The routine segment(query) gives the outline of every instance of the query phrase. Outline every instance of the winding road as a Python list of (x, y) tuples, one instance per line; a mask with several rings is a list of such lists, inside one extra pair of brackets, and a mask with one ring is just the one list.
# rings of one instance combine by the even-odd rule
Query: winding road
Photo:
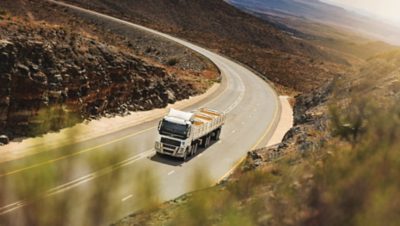
[[(199, 172), (206, 175), (212, 183), (216, 183), (228, 175), (249, 150), (260, 147), (265, 146), (275, 130), (279, 120), (280, 108), (278, 97), (273, 88), (250, 70), (231, 60), (189, 42), (132, 23), (56, 1), (50, 1), (81, 13), (87, 14), (117, 23), (126, 29), (138, 29), (164, 37), (187, 47), (203, 55), (215, 63), (223, 75), (223, 79), (219, 88), (216, 93), (185, 109), (190, 110), (204, 106), (227, 112), (227, 120), (222, 132), (220, 141), (213, 144), (207, 149), (185, 162), (168, 158), (162, 158), (156, 157), (153, 149), (154, 141), (157, 131), (156, 127), (159, 119), (147, 122), (99, 137), (91, 139), (53, 151), (51, 154), (43, 153), (28, 157), (29, 161), (25, 159), (2, 163), (3, 172), (0, 176), (1, 180), (18, 180), (18, 178), (38, 178), (32, 175), (42, 175), (49, 167), (56, 170), (68, 172), (68, 176), (57, 178), (57, 182), (52, 187), (44, 188), (43, 195), (32, 200), (28, 197), (23, 199), (12, 196), (3, 198), (0, 204), (0, 219), (12, 225), (27, 225), (21, 217), (28, 211), (38, 210), (38, 206), (50, 205), (53, 200), (65, 200), (65, 205), (73, 206), (73, 211), (51, 213), (68, 218), (67, 225), (88, 225), (84, 220), (87, 215), (87, 204), (93, 192), (93, 187), (101, 187), (103, 192), (107, 193), (107, 199), (98, 200), (97, 205), (106, 206), (113, 211), (106, 214), (101, 214), (99, 225), (107, 225), (120, 219), (143, 207), (146, 197), (139, 197), (135, 191), (138, 186), (136, 176), (143, 176), (145, 180), (152, 175), (156, 180), (160, 201), (171, 200), (194, 189), (191, 182)], [(109, 162), (90, 163), (96, 167), (88, 167), (87, 159), (102, 159), (115, 159)], [(152, 172), (143, 172), (144, 168)]]

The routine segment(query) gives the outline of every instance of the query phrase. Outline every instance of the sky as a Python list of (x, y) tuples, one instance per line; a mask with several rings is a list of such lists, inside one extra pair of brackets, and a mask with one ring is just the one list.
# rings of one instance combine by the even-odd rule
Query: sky
[(348, 9), (360, 11), (365, 14), (366, 13), (371, 14), (377, 17), (391, 23), (395, 23), (396, 25), (400, 26), (400, 0), (322, 0), (325, 2), (336, 4)]

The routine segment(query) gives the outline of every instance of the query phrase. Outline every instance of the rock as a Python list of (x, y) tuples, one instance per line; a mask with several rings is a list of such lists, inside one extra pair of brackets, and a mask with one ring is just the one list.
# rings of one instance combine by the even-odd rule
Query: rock
[(249, 151), (247, 154), (247, 158), (241, 169), (242, 169), (243, 172), (253, 170), (258, 167), (263, 163), (263, 158), (261, 154), (258, 152), (261, 150), (256, 150), (252, 151)]
[(17, 64), (16, 68), (20, 73), (21, 75), (25, 76), (29, 76), (30, 72), (30, 69), (26, 66), (24, 64), (18, 63), (20, 64)]
[[(74, 33), (52, 26), (35, 27), (25, 26), (16, 21), (14, 26), (19, 27), (16, 33), (5, 31), (8, 40), (0, 40), (0, 134), (12, 134), (16, 136), (32, 136), (47, 132), (49, 129), (56, 130), (73, 124), (83, 119), (93, 119), (103, 115), (123, 115), (132, 110), (146, 110), (164, 106), (195, 94), (196, 90), (191, 88), (187, 82), (180, 80), (175, 76), (171, 76), (165, 69), (147, 64), (129, 53), (117, 49)], [(79, 120), (69, 120), (72, 116)], [(47, 126), (40, 126), (39, 121)]]
[(167, 90), (166, 92), (168, 99), (168, 103), (172, 103), (171, 104), (176, 102), (176, 98), (174, 94), (171, 90)]
[(9, 143), (9, 139), (8, 136), (4, 135), (0, 135), (0, 144), (8, 144)]

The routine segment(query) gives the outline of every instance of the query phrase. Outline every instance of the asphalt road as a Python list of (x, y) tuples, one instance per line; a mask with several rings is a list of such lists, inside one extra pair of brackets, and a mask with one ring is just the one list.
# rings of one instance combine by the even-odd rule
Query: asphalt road
[[(274, 131), (280, 115), (280, 106), (277, 95), (269, 85), (248, 69), (224, 57), (188, 42), (134, 24), (97, 13), (72, 7), (83, 14), (88, 14), (117, 23), (126, 29), (139, 29), (154, 33), (177, 42), (202, 54), (215, 63), (223, 75), (222, 84), (217, 92), (204, 100), (191, 106), (187, 110), (204, 106), (227, 112), (227, 119), (219, 141), (186, 162), (173, 159), (156, 157), (153, 148), (158, 120), (151, 121), (110, 134), (65, 147), (60, 150), (35, 155), (27, 158), (1, 164), (0, 182), (12, 181), (12, 186), (3, 189), (13, 190), (15, 194), (0, 198), (0, 222), (9, 225), (27, 225), (24, 219), (28, 215), (42, 214), (45, 208), (53, 208), (52, 216), (66, 219), (66, 225), (88, 225), (94, 223), (85, 221), (93, 214), (99, 219), (96, 225), (107, 225), (144, 207), (150, 197), (155, 198), (157, 192), (159, 201), (169, 200), (191, 191), (195, 188), (192, 181), (202, 175), (207, 178), (209, 186), (225, 177), (246, 154), (249, 149), (265, 146)], [(54, 178), (54, 183), (41, 186), (36, 197), (21, 197), (23, 193), (21, 187), (28, 187), (29, 183), (40, 183), (41, 178)], [(60, 209), (53, 206), (59, 200), (64, 207), (69, 205), (69, 208)], [(57, 174), (48, 173), (53, 169)], [(147, 185), (156, 190), (152, 191)]]

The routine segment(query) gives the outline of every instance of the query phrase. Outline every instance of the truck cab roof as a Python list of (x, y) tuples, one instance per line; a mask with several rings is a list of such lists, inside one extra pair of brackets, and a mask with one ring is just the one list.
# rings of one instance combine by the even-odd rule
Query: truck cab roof
[(180, 119), (184, 121), (192, 121), (194, 116), (194, 113), (181, 111), (174, 109), (170, 109), (170, 110), (167, 116), (169, 118), (173, 118)]
[(191, 122), (180, 118), (168, 116), (164, 117), (164, 120), (166, 120), (173, 123), (184, 125), (191, 124)]

